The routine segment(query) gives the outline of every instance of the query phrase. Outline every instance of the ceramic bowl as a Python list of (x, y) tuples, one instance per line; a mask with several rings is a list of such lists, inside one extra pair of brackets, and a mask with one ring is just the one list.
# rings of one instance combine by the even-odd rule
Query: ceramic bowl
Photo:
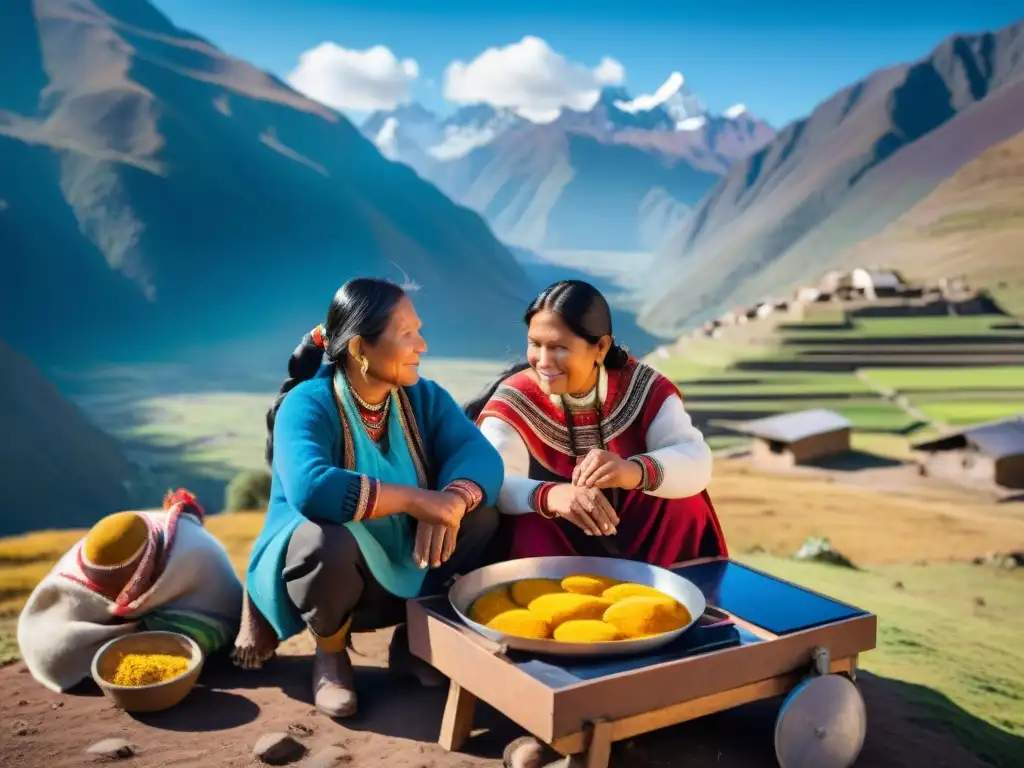
[[(100, 648), (94, 656), (92, 664), (92, 677), (103, 692), (117, 706), (127, 712), (138, 713), (156, 712), (171, 708), (181, 702), (194, 688), (203, 667), (204, 656), (198, 645), (190, 638), (182, 634), (163, 631), (149, 631), (134, 633), (113, 639)], [(143, 686), (124, 686), (111, 683), (120, 660), (129, 653), (177, 655), (189, 659), (188, 669), (178, 676), (162, 682)]]

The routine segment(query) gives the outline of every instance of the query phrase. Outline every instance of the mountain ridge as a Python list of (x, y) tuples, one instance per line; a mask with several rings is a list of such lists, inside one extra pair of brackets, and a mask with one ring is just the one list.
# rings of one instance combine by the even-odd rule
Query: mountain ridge
[[(15, 253), (13, 273), (0, 290), (0, 334), (39, 363), (58, 356), (63, 364), (178, 359), (199, 350), (257, 340), (283, 359), (303, 332), (321, 320), (334, 290), (348, 277), (369, 273), (401, 279), (403, 272), (423, 287), (417, 301), (439, 352), (475, 355), (517, 339), (512, 328), (533, 288), (520, 266), (477, 214), (455, 204), (405, 166), (387, 162), (347, 119), (291, 90), (279, 80), (179, 29), (145, 2), (128, 6), (106, 0), (46, 0), (29, 9), (17, 4), (2, 11), (0, 65), (9, 72), (17, 64), (26, 74), (0, 84), (0, 164), (14, 171), (0, 178), (0, 237)], [(479, 318), (469, 334), (450, 309), (459, 305)], [(76, 343), (68, 346), (61, 318), (76, 317)]]
[[(686, 87), (681, 74), (673, 73), (658, 93), (634, 98), (621, 86), (603, 88), (594, 106), (588, 112), (563, 109), (555, 121), (539, 124), (483, 104), (464, 107), (441, 120), (417, 103), (371, 115), (360, 129), (392, 159), (409, 164), (456, 201), (483, 214), (502, 241), (536, 250), (568, 249), (649, 250), (673, 224), (686, 217), (690, 209), (733, 163), (771, 138), (775, 131), (744, 109), (731, 109), (731, 116), (712, 115)], [(648, 216), (650, 195), (666, 197), (670, 203)]]
[[(944, 277), (965, 276), (970, 284), (994, 286), (1014, 282), (1024, 288), (1024, 259), (1019, 258), (1024, 241), (1024, 130), (1010, 138), (992, 145), (977, 157), (961, 166), (919, 202), (888, 225), (878, 235), (854, 245), (847, 257), (863, 260), (873, 258), (893, 266), (910, 279), (935, 281)], [(986, 260), (975, 258), (978, 252), (986, 254)]]
[[(879, 70), (825, 99), (808, 117), (785, 126), (771, 143), (735, 166), (664, 243), (655, 266), (664, 277), (650, 292), (640, 323), (651, 331), (676, 334), (723, 311), (788, 289), (842, 263), (841, 251), (872, 235), (934, 188), (940, 181), (989, 146), (1024, 127), (1024, 102), (1017, 85), (1024, 71), (1024, 21), (993, 33), (951, 36), (921, 60)], [(932, 144), (945, 152), (921, 150)]]

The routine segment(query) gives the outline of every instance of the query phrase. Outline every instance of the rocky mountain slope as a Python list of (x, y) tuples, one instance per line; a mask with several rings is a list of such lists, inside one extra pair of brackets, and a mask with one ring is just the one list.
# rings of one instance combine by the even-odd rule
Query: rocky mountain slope
[(405, 166), (391, 163), (344, 118), (295, 92), (276, 79), (175, 26), (149, 3), (108, 0), (40, 0), (3, 4), (0, 15), (0, 133), (0, 233), (6, 277), (0, 284), (0, 335), (39, 362), (82, 363), (175, 360), (225, 347), (251, 358), (284, 360), (303, 332), (322, 319), (334, 290), (348, 277), (369, 273), (403, 280), (403, 272), (422, 287), (417, 298), (435, 353), (480, 355), (520, 338), (516, 321), (533, 290), (523, 271), (478, 215), (455, 204)]
[(137, 494), (138, 473), (125, 457), (116, 441), (91, 424), (42, 374), (27, 358), (0, 341), (0, 428), (5, 438), (0, 443), (0, 496), (3, 500), (0, 518), (0, 536), (45, 528), (70, 528), (87, 527), (100, 517), (113, 511), (130, 508)]
[(809, 117), (786, 126), (769, 145), (733, 167), (665, 243), (659, 256), (657, 285), (652, 285), (641, 323), (659, 332), (679, 332), (733, 305), (756, 301), (774, 292), (787, 290), (845, 262), (849, 247), (877, 233), (935, 189), (941, 181), (992, 146), (1024, 130), (1024, 20), (994, 33), (953, 36), (920, 61), (879, 71), (825, 100)]
[(503, 241), (541, 251), (554, 249), (623, 251), (650, 250), (700, 199), (736, 161), (756, 151), (775, 135), (772, 128), (738, 105), (722, 115), (712, 115), (686, 87), (682, 75), (674, 72), (656, 93), (634, 98), (622, 87), (605, 88), (590, 111), (565, 110), (550, 124), (535, 124), (507, 110), (496, 110), (486, 105), (471, 105), (442, 120), (415, 103), (371, 116), (361, 129), (391, 158), (409, 164), (455, 200), (483, 214)]
[(893, 265), (910, 278), (934, 280), (963, 275), (973, 284), (995, 286), (1005, 283), (1024, 284), (1024, 135), (1024, 130), (984, 151), (981, 155), (965, 164), (918, 203), (886, 227), (881, 233), (858, 244), (843, 255), (846, 260), (864, 262), (872, 260)]

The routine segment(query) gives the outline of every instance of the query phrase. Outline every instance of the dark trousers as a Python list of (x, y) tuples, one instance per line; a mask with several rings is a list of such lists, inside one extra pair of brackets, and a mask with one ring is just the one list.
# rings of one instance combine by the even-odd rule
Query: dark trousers
[[(319, 637), (329, 637), (337, 633), (352, 613), (352, 631), (369, 631), (405, 622), (405, 600), (389, 593), (374, 578), (352, 533), (342, 525), (320, 524), (306, 519), (292, 534), (286, 554), (283, 576), (288, 594), (309, 629)], [(441, 593), (453, 576), (470, 572), (481, 565), (488, 547), (498, 525), (497, 508), (483, 507), (466, 514), (461, 524), (454, 551), (449, 560), (436, 569), (428, 569), (421, 592), (422, 596)]]

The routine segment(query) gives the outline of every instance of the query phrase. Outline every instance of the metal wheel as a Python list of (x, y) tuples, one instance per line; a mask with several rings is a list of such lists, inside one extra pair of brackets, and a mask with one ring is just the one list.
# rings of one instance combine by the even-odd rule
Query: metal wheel
[(797, 686), (787, 697), (778, 714), (775, 730), (775, 750), (780, 768), (849, 768), (861, 752), (866, 732), (866, 708), (859, 689), (846, 675), (829, 674), (809, 678)]

